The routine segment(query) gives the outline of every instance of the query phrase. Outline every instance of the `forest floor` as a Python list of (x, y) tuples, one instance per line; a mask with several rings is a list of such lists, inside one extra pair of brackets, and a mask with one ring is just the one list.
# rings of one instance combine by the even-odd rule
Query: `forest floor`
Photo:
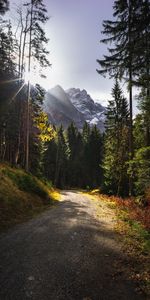
[(130, 257), (127, 252), (123, 251), (120, 233), (116, 231), (115, 227), (117, 222), (115, 210), (104, 201), (82, 193), (77, 191), (62, 191), (62, 195), (61, 202), (41, 214), (35, 218), (25, 223), (17, 225), (0, 235), (0, 299), (17, 300), (23, 299), (44, 300), (124, 300), (130, 299), (137, 300), (148, 299), (140, 289), (134, 276), (132, 276), (132, 271)]

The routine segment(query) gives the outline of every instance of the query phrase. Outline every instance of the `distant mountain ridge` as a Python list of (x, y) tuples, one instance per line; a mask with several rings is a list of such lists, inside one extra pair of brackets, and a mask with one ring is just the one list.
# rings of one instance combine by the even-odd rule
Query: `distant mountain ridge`
[(96, 125), (103, 133), (104, 129), (104, 123), (106, 108), (100, 104), (94, 102), (92, 98), (88, 95), (87, 91), (74, 88), (69, 89), (66, 91), (60, 86), (58, 85), (48, 91), (45, 96), (44, 107), (45, 112), (48, 114), (49, 122), (57, 126), (63, 125), (65, 128), (72, 122), (74, 122), (78, 129), (82, 128), (85, 121), (91, 126)]
[(82, 90), (74, 88), (70, 88), (72, 89), (68, 89), (66, 92), (70, 98), (70, 99), (72, 103), (77, 109), (77, 110), (83, 114), (86, 121), (89, 125), (97, 125), (98, 128), (102, 131), (104, 131), (104, 124), (105, 118), (106, 108), (99, 103), (94, 102), (94, 101), (90, 96), (85, 89)]

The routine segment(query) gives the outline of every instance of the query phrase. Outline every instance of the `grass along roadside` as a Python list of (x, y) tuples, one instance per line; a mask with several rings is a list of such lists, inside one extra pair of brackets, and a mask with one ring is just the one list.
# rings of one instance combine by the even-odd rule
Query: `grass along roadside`
[(116, 208), (117, 218), (116, 231), (119, 232), (123, 241), (123, 250), (127, 253), (130, 258), (131, 266), (132, 270), (131, 277), (132, 278), (139, 282), (139, 287), (148, 295), (150, 296), (150, 232), (144, 226), (140, 221), (136, 220), (132, 217), (132, 213), (129, 208), (124, 207), (124, 205)]
[(146, 295), (150, 296), (150, 218), (150, 204), (146, 207), (142, 207), (138, 206), (134, 199), (122, 199), (117, 197), (111, 196), (109, 197), (105, 195), (100, 194), (99, 190), (93, 190), (89, 192), (84, 193), (93, 199), (97, 200), (101, 203), (106, 203), (107, 207), (111, 209), (115, 212), (116, 218), (116, 222), (115, 229), (119, 234), (120, 239), (122, 246), (123, 252), (127, 254), (129, 259), (130, 267), (130, 272), (129, 276), (137, 282), (138, 282), (139, 290), (145, 291)]
[(43, 182), (30, 174), (25, 173), (22, 169), (16, 169), (4, 164), (0, 164), (0, 225), (0, 232), (8, 228), (15, 224), (23, 222), (36, 215), (44, 210), (49, 207), (57, 201), (60, 200), (60, 194), (56, 189), (55, 191), (49, 183)]

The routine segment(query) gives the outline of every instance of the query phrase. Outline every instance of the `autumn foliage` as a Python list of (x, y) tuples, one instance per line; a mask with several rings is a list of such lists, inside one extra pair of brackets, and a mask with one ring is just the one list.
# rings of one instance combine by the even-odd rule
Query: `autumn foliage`
[(150, 230), (150, 188), (147, 192), (148, 195), (146, 204), (144, 207), (140, 205), (138, 205), (135, 198), (131, 198), (123, 199), (119, 197), (112, 196), (107, 199), (109, 199), (114, 202), (120, 207), (127, 210), (128, 212), (128, 216), (131, 220), (135, 220), (140, 222), (146, 229)]

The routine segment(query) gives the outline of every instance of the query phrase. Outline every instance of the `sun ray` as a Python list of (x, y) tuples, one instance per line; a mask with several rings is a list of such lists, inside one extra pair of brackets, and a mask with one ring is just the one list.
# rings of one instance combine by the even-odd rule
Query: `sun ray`
[(12, 100), (13, 102), (16, 97), (18, 95), (25, 85), (25, 82), (24, 82), (19, 89), (12, 98), (11, 100)]
[(13, 82), (22, 81), (24, 79), (20, 78), (16, 78), (16, 79), (7, 80), (3, 81), (0, 81), (0, 84), (5, 84)]

